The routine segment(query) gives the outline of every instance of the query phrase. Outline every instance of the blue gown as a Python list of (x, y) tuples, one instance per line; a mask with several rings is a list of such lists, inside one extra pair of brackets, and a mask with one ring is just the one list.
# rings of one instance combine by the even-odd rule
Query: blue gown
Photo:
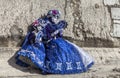
[[(29, 58), (39, 69), (43, 71), (43, 74), (47, 73), (60, 74), (66, 74), (81, 73), (87, 71), (94, 63), (93, 58), (85, 52), (81, 48), (74, 44), (62, 38), (61, 32), (62, 32), (61, 30), (53, 35), (55, 35), (55, 37), (52, 37), (51, 34), (57, 30), (62, 29), (63, 26), (64, 28), (64, 21), (60, 22), (60, 24), (53, 24), (47, 19), (39, 19), (37, 20), (42, 27), (43, 25), (42, 30), (40, 30), (38, 31), (36, 36), (35, 37), (35, 42), (31, 44), (30, 41), (31, 32), (29, 32), (26, 36), (25, 40), (20, 50), (18, 51), (16, 59), (17, 59), (17, 61), (16, 63), (23, 66), (27, 66), (29, 64), (26, 64), (19, 59), (20, 56), (23, 56)], [(42, 41), (40, 41), (40, 38), (42, 38)]]

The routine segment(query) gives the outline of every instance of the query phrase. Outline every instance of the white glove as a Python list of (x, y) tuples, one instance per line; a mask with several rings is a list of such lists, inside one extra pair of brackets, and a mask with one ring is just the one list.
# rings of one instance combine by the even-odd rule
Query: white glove
[(57, 30), (51, 34), (51, 36), (55, 36), (56, 35), (61, 31), (64, 29), (59, 29)]

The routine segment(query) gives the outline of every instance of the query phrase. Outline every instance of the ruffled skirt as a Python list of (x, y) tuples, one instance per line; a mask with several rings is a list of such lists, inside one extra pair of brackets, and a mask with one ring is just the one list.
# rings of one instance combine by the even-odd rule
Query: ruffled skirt
[(87, 71), (94, 63), (93, 59), (90, 55), (89, 56), (86, 52), (76, 45), (68, 41), (63, 39), (64, 38), (59, 38), (51, 40), (48, 44), (44, 44), (41, 42), (36, 43), (32, 44), (24, 44), (24, 47), (23, 47), (18, 51), (17, 56), (17, 64), (25, 65), (27, 64), (20, 63), (25, 60), (22, 60), (18, 57), (22, 56), (26, 57), (30, 59), (34, 65), (43, 71), (43, 73), (47, 73), (60, 74), (66, 74), (79, 73)]

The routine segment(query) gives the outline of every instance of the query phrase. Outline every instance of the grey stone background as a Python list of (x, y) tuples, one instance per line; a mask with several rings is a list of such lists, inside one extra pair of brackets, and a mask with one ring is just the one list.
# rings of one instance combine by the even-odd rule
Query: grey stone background
[[(0, 0), (0, 78), (120, 78), (120, 30), (120, 0)], [(32, 67), (28, 68), (21, 67), (15, 64), (15, 55), (19, 49), (23, 41), (28, 29), (29, 25), (36, 19), (47, 13), (49, 9), (57, 9), (61, 11), (62, 15), (61, 19), (65, 19), (68, 23), (68, 27), (64, 32), (64, 37), (72, 42), (73, 42), (81, 47), (89, 54), (94, 58), (95, 62), (95, 64), (91, 69), (84, 73), (79, 74), (65, 75), (53, 75), (55, 74), (49, 75), (41, 75), (39, 69), (31, 68)]]
[[(114, 37), (114, 29), (113, 20), (114, 16), (112, 16), (112, 12), (111, 8), (118, 8), (118, 9), (112, 11), (116, 12), (119, 10), (119, 0), (0, 0), (0, 42), (0, 46), (5, 47), (15, 47), (20, 46), (25, 36), (29, 25), (36, 19), (47, 13), (48, 10), (53, 9), (57, 9), (61, 11), (62, 12), (62, 16), (61, 19), (65, 19), (68, 23), (68, 27), (64, 32), (64, 34), (65, 38), (75, 43), (80, 46), (87, 47), (119, 47), (120, 45), (120, 41), (119, 37)], [(116, 16), (116, 18), (119, 18), (119, 16)]]

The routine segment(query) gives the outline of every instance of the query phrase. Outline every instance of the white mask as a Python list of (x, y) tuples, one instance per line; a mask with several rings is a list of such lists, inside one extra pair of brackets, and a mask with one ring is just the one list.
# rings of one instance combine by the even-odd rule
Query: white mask
[(59, 20), (58, 19), (57, 17), (52, 17), (52, 23), (53, 21), (56, 25), (57, 24)]

